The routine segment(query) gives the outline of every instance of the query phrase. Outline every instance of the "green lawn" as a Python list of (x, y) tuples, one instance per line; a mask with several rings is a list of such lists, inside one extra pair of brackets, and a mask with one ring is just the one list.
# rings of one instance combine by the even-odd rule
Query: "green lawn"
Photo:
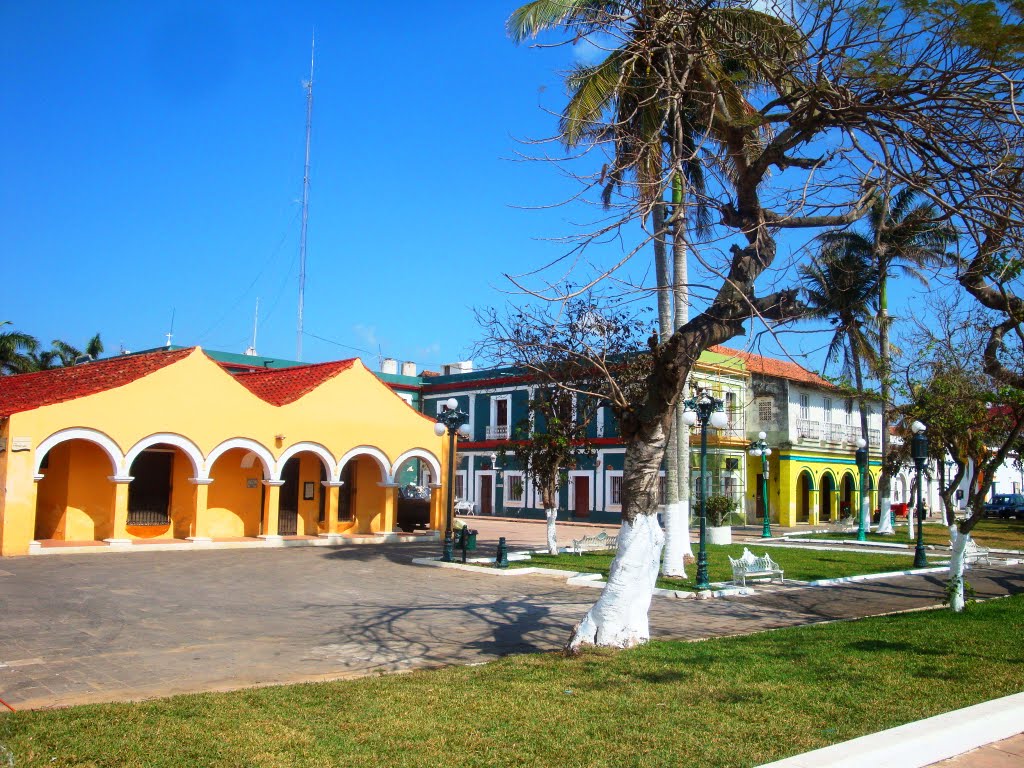
[[(977, 543), (985, 547), (1015, 550), (1024, 550), (1024, 521), (1016, 520), (982, 519), (971, 534)], [(924, 529), (924, 540), (926, 544), (949, 547), (949, 531), (943, 524), (927, 523)], [(890, 536), (867, 533), (868, 541), (913, 543), (908, 537), (906, 526), (901, 525), (894, 536)], [(825, 539), (856, 539), (856, 531), (847, 533), (824, 533), (800, 535), (800, 538)]]
[(1024, 596), (974, 605), (964, 615), (931, 611), (820, 625), (696, 643), (654, 642), (630, 652), (585, 654), (571, 660), (552, 653), (511, 657), (479, 667), (458, 667), (357, 680), (174, 697), (137, 704), (97, 705), (67, 709), (0, 715), (0, 742), (14, 753), (14, 766), (116, 766), (157, 768), (187, 766), (512, 766), (699, 766), (703, 768), (752, 766), (918, 719), (1024, 690)]
[[(784, 570), (786, 579), (805, 581), (827, 578), (835, 578), (863, 574), (907, 570), (912, 567), (912, 551), (905, 554), (879, 553), (862, 553), (839, 551), (818, 551), (759, 546), (755, 543), (707, 547), (710, 581), (715, 582), (732, 581), (732, 573), (728, 557), (739, 558), (746, 545), (756, 555), (760, 556), (767, 552)], [(613, 553), (586, 553), (582, 555), (568, 554), (557, 555), (534, 554), (529, 561), (517, 561), (510, 563), (511, 567), (542, 567), (590, 573), (600, 573), (607, 577)], [(694, 590), (696, 564), (687, 565), (688, 578), (684, 580), (659, 577), (657, 584), (660, 588), (680, 590)]]

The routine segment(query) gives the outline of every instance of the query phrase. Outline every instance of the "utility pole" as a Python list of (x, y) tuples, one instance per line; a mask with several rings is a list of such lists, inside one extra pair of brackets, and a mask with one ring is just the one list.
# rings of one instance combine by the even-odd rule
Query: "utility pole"
[(315, 40), (315, 33), (311, 45), (311, 60), (309, 80), (303, 83), (307, 93), (306, 127), (305, 142), (305, 159), (303, 187), (300, 246), (299, 284), (297, 335), (297, 360), (302, 361), (304, 294), (306, 270), (306, 243), (310, 179), (310, 152), (311, 120), (313, 100), (313, 83)]

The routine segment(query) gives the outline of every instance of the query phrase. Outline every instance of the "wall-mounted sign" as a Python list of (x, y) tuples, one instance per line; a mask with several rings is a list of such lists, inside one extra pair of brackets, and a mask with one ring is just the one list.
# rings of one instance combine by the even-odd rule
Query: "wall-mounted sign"
[(12, 452), (17, 451), (26, 451), (31, 449), (31, 438), (25, 437), (14, 437), (11, 441), (11, 448)]
[(253, 489), (258, 487), (258, 480), (255, 478), (246, 478), (246, 488)]

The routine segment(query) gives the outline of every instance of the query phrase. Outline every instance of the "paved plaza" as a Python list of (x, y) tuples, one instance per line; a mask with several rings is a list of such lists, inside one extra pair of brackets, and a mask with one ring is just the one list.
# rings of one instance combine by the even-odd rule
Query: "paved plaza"
[[(567, 586), (562, 579), (543, 576), (488, 576), (411, 564), (412, 558), (435, 554), (437, 544), (122, 553), (12, 558), (0, 561), (0, 697), (20, 709), (309, 680), (332, 679), (425, 666), (486, 661), (508, 653), (556, 650), (599, 593), (593, 588)], [(656, 598), (650, 613), (655, 637), (696, 639), (930, 606), (940, 602), (944, 583), (939, 575), (887, 579), (826, 588), (760, 587), (754, 596), (703, 601)], [(1024, 569), (1017, 566), (974, 571), (972, 582), (981, 597), (1024, 591)], [(481, 534), (481, 549), (486, 552), (497, 536), (515, 531), (519, 545), (544, 538), (542, 525), (473, 519)]]

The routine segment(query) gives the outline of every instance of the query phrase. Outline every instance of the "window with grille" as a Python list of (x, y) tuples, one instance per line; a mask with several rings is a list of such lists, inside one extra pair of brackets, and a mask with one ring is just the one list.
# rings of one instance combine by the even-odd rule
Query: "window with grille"
[(524, 500), (524, 488), (523, 473), (517, 473), (508, 472), (506, 476), (505, 488), (506, 492), (506, 503), (513, 504), (522, 504)]
[(622, 476), (612, 476), (610, 479), (609, 503), (615, 505), (621, 505), (622, 480)]
[(758, 401), (758, 415), (759, 421), (763, 423), (774, 421), (774, 404), (772, 398), (763, 398)]

